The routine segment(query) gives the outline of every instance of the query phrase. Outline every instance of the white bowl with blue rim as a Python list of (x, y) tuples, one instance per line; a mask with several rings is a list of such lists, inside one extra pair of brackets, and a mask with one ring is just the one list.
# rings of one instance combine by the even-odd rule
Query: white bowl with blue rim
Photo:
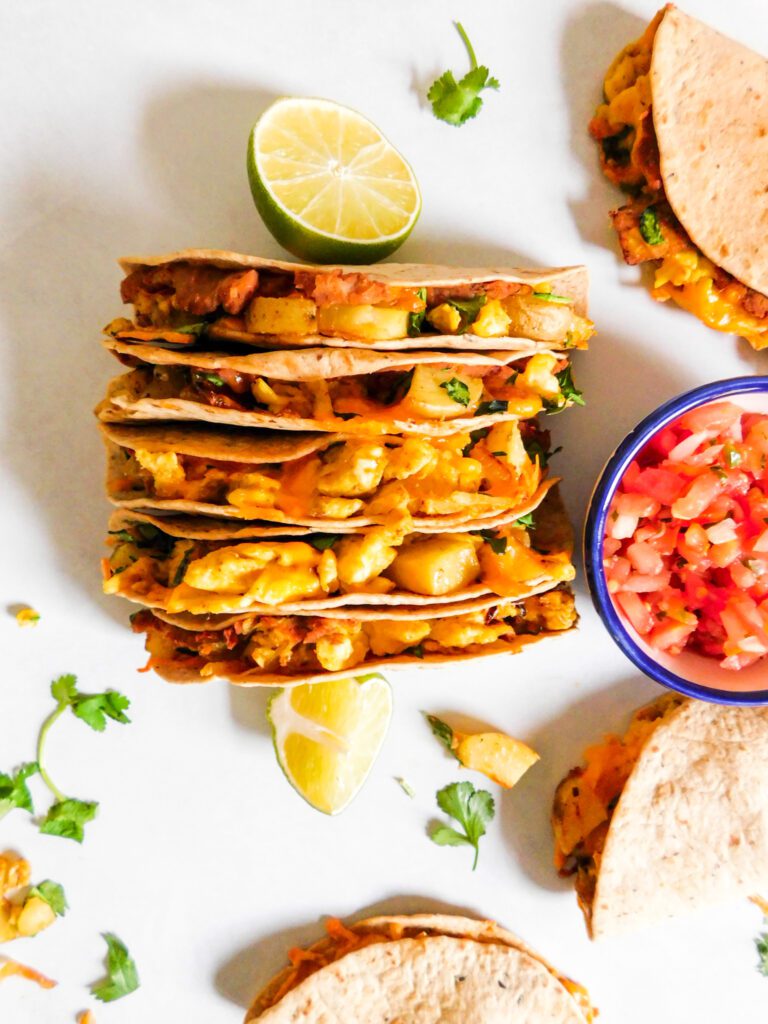
[(615, 642), (636, 667), (660, 684), (691, 697), (728, 705), (768, 705), (768, 656), (746, 669), (736, 671), (721, 668), (717, 659), (684, 650), (680, 655), (674, 655), (652, 649), (635, 630), (614, 602), (609, 592), (603, 564), (603, 549), (607, 517), (612, 499), (629, 465), (656, 434), (681, 416), (696, 408), (718, 401), (730, 401), (748, 411), (768, 414), (768, 376), (747, 376), (710, 383), (682, 394), (656, 409), (628, 434), (608, 461), (593, 491), (584, 532), (584, 564), (592, 600), (599, 615)]

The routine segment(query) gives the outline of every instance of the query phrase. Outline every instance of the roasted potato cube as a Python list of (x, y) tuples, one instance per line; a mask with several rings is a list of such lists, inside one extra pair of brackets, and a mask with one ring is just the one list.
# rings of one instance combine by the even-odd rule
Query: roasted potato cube
[(477, 317), (468, 330), (473, 334), (485, 338), (505, 336), (509, 333), (510, 318), (499, 299), (487, 301), (481, 308)]
[(476, 551), (476, 539), (466, 535), (439, 535), (411, 542), (400, 550), (387, 573), (401, 589), (424, 595), (435, 596), (453, 593), (473, 583), (479, 575), (480, 567)]
[(48, 927), (54, 922), (56, 915), (50, 905), (44, 900), (36, 896), (31, 896), (25, 901), (17, 920), (16, 925), (19, 936), (31, 937)]
[(405, 310), (389, 307), (366, 305), (339, 305), (320, 307), (317, 312), (317, 326), (319, 333), (331, 336), (337, 336), (370, 341), (408, 338), (409, 313)]
[(449, 335), (457, 332), (461, 324), (461, 315), (456, 308), (448, 303), (443, 303), (428, 311), (426, 316), (427, 321), (441, 333)]
[(483, 384), (480, 378), (460, 375), (460, 371), (453, 369), (436, 369), (422, 364), (415, 367), (410, 387), (398, 408), (401, 413), (421, 419), (448, 419), (464, 416), (472, 416), (477, 408), (483, 391)]
[(539, 755), (524, 743), (505, 734), (494, 732), (487, 732), (471, 735), (456, 734), (458, 741), (455, 752), (461, 764), (468, 768), (478, 771), (505, 788), (512, 788), (527, 770), (539, 759)]
[(245, 324), (248, 331), (256, 334), (291, 335), (309, 335), (317, 332), (317, 307), (311, 300), (296, 296), (282, 298), (255, 297), (245, 311)]
[(513, 295), (503, 300), (504, 308), (511, 321), (511, 331), (516, 335), (538, 341), (563, 343), (574, 321), (574, 313), (570, 305), (535, 298), (531, 295)]

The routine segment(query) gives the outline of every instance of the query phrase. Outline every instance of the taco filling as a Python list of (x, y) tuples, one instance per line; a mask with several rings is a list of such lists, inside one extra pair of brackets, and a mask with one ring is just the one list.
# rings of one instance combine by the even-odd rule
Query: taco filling
[[(555, 584), (573, 579), (569, 539), (563, 542), (561, 527), (543, 525), (541, 533), (520, 522), (472, 533), (407, 534), (407, 526), (375, 526), (355, 535), (312, 534), (305, 540), (271, 539), (240, 543), (224, 540), (182, 539), (169, 535), (150, 523), (119, 516), (120, 527), (110, 532), (111, 556), (104, 560), (105, 592), (124, 596), (173, 613), (238, 613), (259, 606), (273, 606), (310, 601), (335, 604), (371, 603), (373, 594), (384, 600), (389, 593), (441, 598), (462, 594), (466, 589), (517, 598), (545, 580)], [(544, 535), (548, 528), (553, 532), (551, 540)]]
[(601, 167), (609, 180), (634, 196), (631, 202), (610, 213), (626, 263), (633, 265), (650, 262), (656, 271), (651, 295), (659, 301), (672, 300), (714, 329), (743, 336), (756, 350), (768, 346), (768, 297), (743, 284), (709, 259), (697, 247), (675, 215), (666, 198), (653, 119), (653, 100), (651, 84), (651, 62), (656, 32), (668, 9), (664, 8), (658, 12), (641, 37), (624, 48), (611, 65), (604, 80), (604, 100), (589, 125), (590, 134), (599, 143)]
[(437, 438), (418, 437), (344, 438), (299, 458), (264, 464), (228, 461), (173, 451), (112, 446), (108, 490), (113, 500), (152, 499), (161, 501), (180, 500), (230, 507), (244, 518), (280, 521), (313, 518), (343, 520), (361, 516), (384, 522), (407, 515), (421, 517), (462, 515), (469, 520), (511, 510), (532, 498), (542, 481), (548, 457), (549, 435), (530, 422), (505, 421), (488, 428)]
[(114, 321), (106, 331), (122, 340), (188, 346), (202, 338), (255, 343), (273, 337), (325, 336), (371, 342), (402, 339), (426, 334), (459, 335), (468, 331), (481, 338), (520, 336), (564, 347), (584, 347), (594, 330), (590, 321), (575, 312), (573, 299), (553, 293), (551, 284), (532, 285), (498, 280), (447, 287), (413, 287), (377, 280), (365, 273), (338, 270), (229, 270), (182, 261), (135, 269), (121, 282), (122, 301), (134, 305), (135, 319)]
[(539, 353), (508, 366), (476, 366), (419, 364), (409, 369), (354, 374), (325, 379), (285, 380), (241, 372), (227, 367), (225, 354), (220, 365), (203, 367), (149, 363), (122, 352), (119, 360), (135, 369), (117, 380), (109, 397), (113, 404), (134, 403), (143, 399), (184, 401), (236, 413), (265, 413), (284, 422), (299, 421), (349, 433), (371, 430), (371, 422), (384, 425), (405, 421), (443, 421), (497, 414), (523, 419), (531, 418), (543, 410), (553, 413), (583, 400), (573, 384), (569, 362), (549, 353)]
[(398, 658), (402, 655), (420, 659), (434, 655), (480, 654), (490, 646), (513, 653), (520, 645), (517, 638), (571, 629), (577, 619), (572, 593), (562, 588), (518, 602), (505, 601), (490, 609), (441, 618), (400, 619), (396, 620), (340, 618), (290, 615), (242, 617), (223, 629), (191, 630), (163, 621), (146, 608), (132, 616), (133, 632), (146, 634), (146, 648), (150, 656), (147, 668), (177, 667), (197, 672), (201, 678), (246, 676), (258, 680), (259, 673), (283, 676), (305, 676), (324, 671), (336, 672), (363, 666), (374, 660)]
[(644, 746), (659, 724), (685, 700), (682, 696), (667, 694), (636, 711), (624, 736), (608, 735), (603, 742), (590, 747), (585, 752), (585, 766), (572, 769), (556, 789), (552, 813), (552, 823), (555, 840), (555, 864), (562, 877), (573, 876), (579, 904), (589, 924), (600, 864), (613, 812)]

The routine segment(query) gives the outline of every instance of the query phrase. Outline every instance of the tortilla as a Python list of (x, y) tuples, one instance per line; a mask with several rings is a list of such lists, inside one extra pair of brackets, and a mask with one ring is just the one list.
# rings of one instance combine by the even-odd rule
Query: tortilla
[(765, 243), (768, 216), (768, 63), (764, 58), (671, 5), (666, 10), (655, 36), (651, 67), (652, 109), (665, 192), (675, 213), (697, 247), (716, 264), (753, 289), (768, 296), (768, 248)]
[[(180, 366), (212, 371), (222, 367), (239, 372), (287, 382), (316, 381), (392, 371), (404, 371), (421, 364), (437, 366), (504, 367), (522, 357), (513, 352), (463, 353), (455, 360), (447, 353), (421, 352), (387, 353), (380, 352), (323, 348), (285, 351), (281, 350), (245, 354), (175, 351), (156, 346), (142, 345), (138, 354), (135, 346), (109, 338), (103, 341), (104, 347), (113, 353), (134, 357), (154, 366)], [(339, 420), (308, 419), (258, 410), (242, 411), (212, 406), (205, 403), (176, 397), (160, 398), (146, 397), (143, 379), (130, 373), (110, 380), (106, 397), (94, 411), (103, 422), (124, 422), (134, 420), (189, 420), (256, 428), (268, 427), (301, 432), (329, 430), (329, 421), (335, 434), (339, 432)], [(437, 436), (478, 429), (520, 416), (508, 411), (441, 420), (378, 420), (359, 415), (346, 422), (346, 432), (358, 434), (410, 433)]]
[[(461, 268), (422, 264), (384, 263), (370, 266), (314, 265), (275, 260), (218, 250), (191, 249), (158, 256), (122, 258), (119, 262), (126, 275), (142, 268), (177, 262), (214, 266), (226, 270), (268, 270), (292, 273), (306, 272), (362, 274), (374, 281), (407, 287), (459, 287), (496, 281), (512, 282), (531, 286), (548, 285), (554, 293), (573, 298), (575, 313), (586, 317), (589, 280), (587, 268), (583, 266), (529, 269), (503, 268)], [(547, 348), (545, 344), (518, 337), (485, 338), (472, 333), (471, 328), (463, 335), (427, 334), (384, 341), (353, 339), (317, 334), (302, 336), (259, 335), (236, 331), (220, 332), (230, 340), (253, 347), (290, 348), (320, 345), (332, 348), (369, 349), (382, 351), (421, 348), (485, 350), (502, 349), (532, 353)]]
[[(222, 612), (236, 614), (304, 614), (328, 612), (346, 606), (358, 607), (371, 606), (379, 609), (378, 618), (388, 617), (381, 609), (393, 606), (436, 607), (485, 598), (496, 604), (505, 599), (495, 594), (485, 583), (477, 582), (455, 592), (441, 595), (421, 595), (411, 591), (394, 589), (386, 593), (344, 592), (275, 605), (256, 602), (244, 607), (236, 594), (228, 603), (232, 606)], [(314, 532), (305, 528), (249, 522), (247, 526), (200, 517), (163, 517), (141, 512), (117, 511), (112, 514), (109, 524), (109, 533), (116, 533), (134, 521), (149, 523), (168, 535), (183, 539), (241, 543), (248, 539), (259, 540), (308, 536)], [(570, 557), (573, 546), (572, 530), (558, 491), (554, 488), (541, 506), (532, 532), (539, 552)], [(127, 600), (154, 608), (165, 608), (168, 595), (159, 597), (145, 592), (143, 587), (132, 588), (129, 583), (115, 593)], [(522, 600), (536, 588), (551, 589), (566, 578), (544, 574), (519, 585), (519, 593), (509, 596), (509, 600)], [(569, 563), (561, 567), (573, 578), (574, 570)], [(120, 573), (121, 583), (130, 578)], [(228, 599), (224, 592), (218, 598), (223, 601)]]
[[(388, 936), (390, 940), (359, 947), (317, 970), (271, 1005), (291, 975), (291, 967), (280, 973), (257, 997), (246, 1014), (246, 1023), (286, 1024), (300, 1020), (308, 1024), (392, 1024), (432, 1024), (436, 1021), (459, 1022), (481, 1021), (485, 1024), (584, 1024), (593, 1016), (583, 995), (584, 1010), (568, 985), (579, 991), (511, 933), (492, 922), (442, 915), (415, 915), (411, 917), (378, 917), (351, 925), (354, 934)], [(311, 946), (311, 952), (333, 952), (335, 942), (328, 937)]]
[[(100, 423), (100, 429), (108, 446), (108, 482), (119, 479), (124, 462), (123, 448), (134, 450), (138, 448), (157, 453), (171, 452), (216, 460), (266, 465), (297, 460), (307, 455), (324, 450), (343, 439), (343, 435), (290, 432), (285, 434), (273, 431), (238, 431), (191, 423), (178, 428), (168, 424), (149, 424), (138, 427), (130, 424)], [(535, 510), (559, 478), (546, 476), (532, 495), (516, 506), (501, 512), (491, 510), (485, 515), (472, 518), (461, 512), (438, 516), (412, 516), (414, 530), (421, 532), (449, 532), (457, 529), (492, 528), (525, 515)], [(114, 492), (110, 485), (108, 497), (113, 504), (123, 509), (156, 511), (161, 514), (178, 513), (188, 516), (207, 516), (239, 521), (247, 520), (247, 514), (235, 506), (194, 500), (159, 498), (130, 491)], [(363, 515), (350, 516), (344, 519), (289, 515), (280, 509), (264, 510), (263, 519), (306, 528), (298, 533), (318, 531), (335, 532), (355, 532), (385, 520), (386, 516), (374, 518)]]
[(764, 769), (768, 759), (768, 708), (740, 708), (687, 700), (663, 718), (642, 750), (613, 812), (597, 874), (597, 885), (592, 907), (591, 936), (600, 938), (664, 920), (693, 909), (764, 891), (768, 885), (768, 778)]

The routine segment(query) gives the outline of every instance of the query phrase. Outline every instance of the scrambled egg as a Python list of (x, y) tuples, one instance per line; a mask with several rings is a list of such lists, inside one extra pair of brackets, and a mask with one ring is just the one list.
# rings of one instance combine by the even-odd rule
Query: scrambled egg
[[(274, 466), (228, 471), (225, 464), (171, 453), (154, 453), (138, 448), (111, 484), (113, 491), (135, 492), (140, 487), (157, 498), (202, 501), (231, 505), (253, 520), (265, 512), (276, 510), (297, 518), (309, 517), (341, 519), (362, 515), (391, 520), (407, 515), (450, 515), (461, 511), (471, 519), (521, 504), (537, 490), (542, 470), (528, 458), (517, 421), (508, 420), (494, 425), (486, 438), (473, 442), (469, 434), (461, 433), (443, 438), (349, 439), (322, 452)], [(525, 372), (550, 394), (554, 377), (551, 366), (536, 355)]]

